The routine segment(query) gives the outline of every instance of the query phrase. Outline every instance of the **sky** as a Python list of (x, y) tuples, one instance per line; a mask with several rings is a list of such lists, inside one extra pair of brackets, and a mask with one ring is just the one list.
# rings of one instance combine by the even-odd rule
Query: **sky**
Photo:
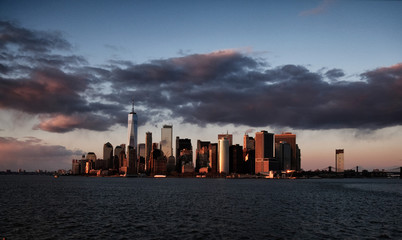
[(244, 132), (254, 137), (255, 132), (266, 130), (274, 133), (291, 132), (296, 134), (302, 157), (302, 168), (306, 170), (324, 169), (334, 165), (335, 149), (343, 148), (345, 152), (345, 169), (391, 169), (402, 165), (402, 24), (402, 1), (348, 1), (334, 0), (312, 1), (64, 1), (0, 1), (0, 171), (23, 169), (30, 171), (38, 169), (54, 170), (71, 168), (71, 160), (89, 152), (94, 152), (102, 159), (103, 144), (110, 141), (114, 147), (127, 141), (127, 116), (131, 108), (131, 99), (135, 98), (135, 110), (139, 118), (138, 142), (145, 142), (145, 132), (152, 131), (154, 143), (160, 141), (161, 127), (165, 124), (173, 124), (173, 137), (190, 138), (195, 152), (197, 140), (216, 142), (218, 133), (232, 133), (234, 143), (242, 145)]

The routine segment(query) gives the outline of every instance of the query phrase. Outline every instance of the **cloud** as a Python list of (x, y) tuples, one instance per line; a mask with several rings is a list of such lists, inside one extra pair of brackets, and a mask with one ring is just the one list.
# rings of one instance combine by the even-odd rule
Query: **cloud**
[(325, 76), (331, 80), (331, 81), (335, 81), (340, 78), (345, 76), (344, 72), (342, 71), (344, 70), (338, 69), (330, 69), (332, 70), (328, 70), (325, 74)]
[(114, 119), (110, 119), (107, 117), (101, 115), (91, 114), (80, 114), (76, 113), (68, 116), (60, 114), (52, 115), (40, 115), (41, 123), (34, 127), (34, 129), (40, 129), (45, 131), (61, 133), (71, 131), (75, 129), (86, 129), (98, 131), (103, 131), (107, 130), (110, 126), (114, 124)]
[(41, 140), (34, 137), (27, 137), (24, 139), (18, 139), (10, 137), (0, 137), (0, 170), (10, 169), (15, 171), (20, 168), (29, 171), (34, 171), (38, 169), (47, 170), (56, 170), (61, 168), (70, 169), (72, 159), (82, 155), (83, 151), (79, 150), (70, 150), (58, 145), (48, 145)]
[(61, 33), (56, 31), (36, 31), (27, 29), (20, 27), (15, 23), (4, 21), (0, 21), (0, 32), (2, 33), (0, 37), (0, 48), (4, 49), (15, 46), (17, 47), (18, 51), (24, 52), (35, 53), (40, 53), (49, 52), (53, 50), (71, 50), (71, 44), (63, 38)]
[[(126, 92), (135, 96), (140, 105), (145, 106), (150, 109), (171, 112), (171, 116), (180, 118), (185, 122), (204, 126), (208, 123), (215, 124), (240, 124), (255, 127), (268, 125), (304, 129), (359, 128), (368, 128), (373, 129), (401, 124), (402, 96), (400, 90), (402, 65), (398, 65), (374, 70), (362, 74), (360, 79), (354, 82), (341, 81), (344, 74), (341, 69), (333, 69), (324, 73), (312, 72), (303, 66), (293, 65), (286, 65), (273, 68), (266, 68), (264, 62), (233, 51), (225, 51), (208, 54), (195, 54), (177, 58), (153, 61), (143, 64), (134, 65), (124, 68), (117, 67), (110, 71), (114, 93), (103, 96), (118, 103), (121, 92), (121, 86), (130, 86), (131, 90)], [(329, 83), (324, 78), (329, 78), (337, 81)]]
[(299, 16), (308, 16), (321, 14), (325, 12), (330, 6), (334, 1), (335, 0), (324, 0), (316, 7), (311, 9), (305, 10), (299, 13)]
[[(313, 72), (304, 66), (290, 64), (271, 68), (268, 62), (251, 54), (234, 50), (224, 50), (203, 54), (193, 54), (135, 64), (130, 61), (112, 60), (101, 66), (89, 66), (83, 57), (72, 55), (52, 54), (51, 47), (58, 48), (55, 44), (43, 44), (49, 58), (39, 60), (43, 55), (32, 56), (21, 61), (17, 53), (11, 48), (0, 54), (0, 62), (3, 66), (4, 74), (0, 76), (0, 108), (17, 110), (37, 116), (40, 122), (35, 128), (52, 132), (65, 132), (81, 129), (105, 131), (115, 124), (126, 125), (131, 100), (134, 96), (140, 125), (147, 123), (157, 125), (162, 122), (174, 120), (201, 126), (212, 124), (222, 125), (226, 124), (245, 125), (255, 128), (266, 126), (305, 129), (327, 129), (346, 128), (375, 129), (402, 124), (402, 64), (380, 68), (365, 72), (352, 82), (343, 80), (345, 74), (342, 69), (334, 68), (324, 72)], [(14, 26), (16, 32), (23, 32), (35, 39), (42, 39), (47, 33), (19, 29)], [(50, 61), (54, 59), (66, 59), (66, 61)], [(64, 42), (61, 38), (55, 42)], [(23, 44), (14, 40), (14, 44)]]

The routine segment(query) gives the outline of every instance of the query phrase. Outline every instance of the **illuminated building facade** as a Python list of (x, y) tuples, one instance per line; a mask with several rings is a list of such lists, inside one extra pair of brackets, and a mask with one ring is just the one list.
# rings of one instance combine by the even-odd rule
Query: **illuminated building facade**
[(211, 172), (213, 173), (217, 173), (218, 171), (218, 154), (217, 156), (218, 148), (218, 144), (216, 143), (211, 143), (208, 148), (209, 150), (209, 167), (211, 168)]
[(337, 172), (344, 172), (344, 149), (336, 149), (335, 162), (336, 173)]
[(218, 134), (218, 140), (221, 139), (222, 139), (226, 138), (229, 142), (229, 146), (233, 145), (233, 136), (234, 135), (230, 134), (226, 133), (228, 134)]
[(192, 148), (191, 139), (181, 139), (178, 137), (176, 137), (176, 170), (178, 173), (182, 172), (182, 165), (186, 164), (190, 164), (193, 165), (193, 155)]
[(225, 137), (218, 140), (218, 148), (219, 152), (218, 165), (218, 172), (221, 173), (229, 173), (229, 140)]
[(269, 133), (266, 131), (260, 131), (262, 132), (257, 132), (255, 136), (255, 172), (256, 174), (264, 172), (268, 172), (270, 170), (269, 167), (270, 161), (274, 161), (273, 160), (275, 156), (274, 146), (275, 140), (275, 136), (273, 133)]
[(209, 149), (210, 142), (208, 141), (202, 141), (198, 140), (197, 142), (196, 157), (196, 166), (195, 171), (197, 171), (201, 168), (208, 167), (209, 163)]
[(254, 150), (255, 148), (255, 141), (253, 137), (249, 137), (246, 133), (243, 138), (243, 148), (249, 150)]
[(172, 125), (164, 125), (162, 129), (161, 130), (161, 137), (160, 148), (167, 158), (171, 156), (173, 156), (173, 148), (172, 141), (173, 129)]

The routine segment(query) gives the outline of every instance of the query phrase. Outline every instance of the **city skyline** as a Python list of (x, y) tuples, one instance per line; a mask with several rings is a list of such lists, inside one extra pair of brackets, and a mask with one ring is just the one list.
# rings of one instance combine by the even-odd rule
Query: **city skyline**
[(96, 6), (90, 1), (71, 2), (63, 1), (0, 1), (0, 170), (24, 168), (25, 170), (71, 168), (71, 160), (89, 152), (102, 156), (104, 143), (109, 142), (114, 146), (127, 143), (127, 115), (130, 111), (130, 99), (135, 98), (138, 117), (138, 143), (145, 143), (145, 132), (151, 132), (155, 143), (162, 142), (160, 132), (163, 125), (173, 126), (172, 136), (192, 139), (193, 147), (197, 140), (217, 142), (216, 135), (228, 132), (233, 135), (233, 143), (242, 145), (244, 133), (253, 134), (262, 130), (277, 134), (288, 131), (297, 134), (297, 142), (302, 150), (302, 169), (321, 169), (334, 165), (334, 149), (345, 149), (345, 170), (360, 166), (365, 169), (398, 167), (402, 165), (401, 135), (402, 83), (402, 32), (400, 28), (402, 3), (398, 1), (284, 1), (280, 3), (257, 1), (253, 4), (241, 1), (188, 3), (181, 1), (171, 3), (134, 1), (117, 4), (111, 1), (100, 1)]

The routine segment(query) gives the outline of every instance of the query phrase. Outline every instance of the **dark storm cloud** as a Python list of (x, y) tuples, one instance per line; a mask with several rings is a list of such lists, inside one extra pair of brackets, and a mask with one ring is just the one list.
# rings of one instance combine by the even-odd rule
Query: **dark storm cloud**
[[(25, 57), (8, 48), (0, 54), (0, 109), (14, 109), (38, 115), (41, 122), (35, 127), (46, 131), (67, 132), (76, 129), (88, 129), (98, 131), (106, 130), (115, 124), (126, 125), (130, 101), (134, 96), (140, 125), (147, 123), (156, 125), (160, 122), (175, 119), (201, 126), (208, 124), (241, 124), (253, 127), (268, 126), (287, 127), (304, 129), (359, 128), (373, 129), (402, 124), (402, 64), (366, 72), (353, 82), (343, 81), (345, 74), (342, 69), (331, 69), (324, 73), (311, 71), (304, 66), (294, 65), (286, 65), (273, 68), (265, 61), (233, 50), (226, 50), (205, 54), (194, 54), (172, 58), (155, 60), (140, 64), (135, 64), (129, 61), (119, 61), (111, 60), (104, 66), (89, 66), (85, 59), (79, 56), (52, 54), (52, 49), (65, 48), (69, 46), (59, 35), (50, 34), (56, 44), (38, 41), (42, 44), (42, 53)], [(29, 39), (43, 39), (48, 33), (30, 31), (13, 26), (12, 31), (27, 34)], [(17, 49), (26, 48), (30, 40), (6, 40), (17, 45)], [(9, 44), (2, 42), (3, 46)]]
[(18, 139), (10, 137), (0, 137), (0, 169), (11, 169), (15, 170), (21, 168), (31, 171), (39, 169), (49, 169), (56, 170), (60, 168), (69, 168), (71, 165), (71, 159), (80, 155), (84, 152), (80, 150), (70, 150), (58, 145), (49, 145), (45, 143), (40, 139), (32, 137), (27, 137), (23, 139)]
[[(172, 117), (182, 118), (183, 121), (203, 126), (208, 123), (223, 124), (233, 123), (254, 126), (264, 126), (268, 125), (306, 129), (355, 128), (378, 128), (402, 124), (402, 95), (400, 90), (402, 65), (378, 69), (362, 74), (360, 80), (353, 82), (340, 81), (345, 74), (341, 69), (331, 69), (324, 74), (310, 71), (303, 66), (287, 65), (265, 70), (261, 70), (268, 64), (233, 51), (223, 51), (214, 53), (201, 55), (197, 54), (176, 58), (154, 61), (144, 64), (133, 65), (126, 68), (113, 68), (110, 73), (114, 90), (120, 94), (121, 86), (129, 86), (132, 90), (130, 94), (134, 95), (139, 103), (152, 109), (169, 110)], [(118, 102), (117, 96), (104, 96)], [(335, 81), (330, 83), (326, 82), (325, 77)]]

